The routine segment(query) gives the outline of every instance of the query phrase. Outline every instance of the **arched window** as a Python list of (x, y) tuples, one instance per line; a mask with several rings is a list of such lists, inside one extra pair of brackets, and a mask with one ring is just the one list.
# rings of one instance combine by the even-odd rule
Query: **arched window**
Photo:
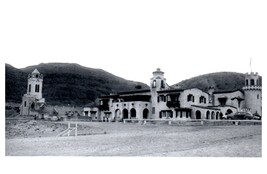
[(153, 80), (152, 87), (155, 88), (156, 88), (156, 80)]
[(165, 88), (165, 85), (163, 80), (161, 80), (161, 88)]
[(191, 94), (190, 93), (187, 97), (187, 101), (191, 101), (194, 102), (194, 96)]
[(35, 86), (35, 92), (39, 92), (39, 88), (40, 86), (41, 85), (37, 84)]
[(203, 96), (202, 95), (199, 99), (199, 103), (206, 103), (206, 98)]
[(254, 83), (254, 79), (251, 79), (251, 84), (249, 85), (254, 86), (255, 84)]
[(31, 92), (31, 84), (29, 84), (29, 92)]
[(24, 107), (28, 106), (27, 105), (26, 100), (24, 103)]

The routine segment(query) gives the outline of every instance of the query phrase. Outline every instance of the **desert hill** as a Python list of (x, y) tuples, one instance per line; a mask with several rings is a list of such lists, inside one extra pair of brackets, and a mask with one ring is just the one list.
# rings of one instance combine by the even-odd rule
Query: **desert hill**
[(84, 67), (80, 65), (76, 64), (66, 63), (46, 63), (27, 67), (20, 69), (15, 68), (8, 64), (6, 64), (6, 102), (21, 102), (21, 98), (26, 91), (27, 87), (27, 75), (37, 68), (44, 76), (43, 93), (43, 97), (46, 98), (46, 102), (50, 104), (58, 104), (85, 105), (94, 102), (97, 97), (101, 95), (105, 95), (118, 92), (132, 90), (145, 89), (149, 87), (147, 85), (139, 82), (130, 81), (116, 76), (112, 74), (101, 69), (96, 69)]
[[(205, 91), (207, 91), (210, 86), (214, 87), (215, 91), (231, 91), (239, 89), (242, 90), (242, 88), (245, 84), (245, 74), (241, 73), (233, 72), (218, 72), (214, 73), (211, 73), (198, 76), (188, 79), (182, 81), (171, 86), (174, 88), (179, 88), (184, 89), (193, 88), (195, 87)], [(260, 85), (261, 83), (261, 76), (260, 78)]]

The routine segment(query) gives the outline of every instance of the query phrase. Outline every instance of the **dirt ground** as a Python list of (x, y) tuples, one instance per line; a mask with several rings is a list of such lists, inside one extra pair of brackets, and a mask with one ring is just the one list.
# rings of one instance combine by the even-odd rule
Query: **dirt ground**
[(67, 122), (53, 122), (29, 120), (27, 122), (22, 120), (20, 121), (8, 120), (6, 123), (6, 156), (169, 156), (182, 157), (186, 156), (193, 157), (262, 157), (262, 130), (261, 125), (243, 126), (191, 126), (165, 125), (149, 124), (143, 125), (139, 123), (128, 123), (124, 124), (120, 123), (79, 122), (78, 127), (78, 136), (62, 137), (55, 136), (67, 127)]

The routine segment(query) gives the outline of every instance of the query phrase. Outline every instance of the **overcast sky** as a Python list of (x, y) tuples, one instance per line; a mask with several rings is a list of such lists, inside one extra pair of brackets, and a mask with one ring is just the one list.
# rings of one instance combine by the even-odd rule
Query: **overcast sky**
[(62, 62), (77, 63), (87, 67), (100, 68), (121, 77), (131, 80), (140, 81), (148, 84), (154, 70), (159, 67), (165, 74), (167, 81), (170, 85), (185, 79), (202, 74), (221, 71), (231, 71), (244, 73), (250, 71), (249, 64), (252, 57), (252, 69), (262, 74), (264, 69), (263, 61), (267, 56), (267, 7), (265, 1), (245, 0), (239, 1), (231, 0), (217, 1), (211, 0), (165, 1), (148, 1), (144, 0), (126, 1), (103, 1), (99, 0), (94, 2), (80, 1), (58, 1), (54, 0), (38, 1), (14, 1), (3, 2), (0, 13), (1, 17), (1, 59), (15, 67), (20, 68), (41, 63), (54, 62)]

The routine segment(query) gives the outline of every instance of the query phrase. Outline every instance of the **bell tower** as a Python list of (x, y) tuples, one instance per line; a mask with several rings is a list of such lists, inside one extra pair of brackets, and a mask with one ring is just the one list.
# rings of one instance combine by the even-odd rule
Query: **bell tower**
[(40, 73), (36, 68), (32, 73), (28, 75), (28, 81), (27, 94), (31, 96), (35, 96), (37, 100), (42, 98), (42, 93), (43, 79), (43, 75), (41, 74)]
[(158, 95), (157, 91), (164, 90), (169, 88), (164, 77), (164, 72), (161, 71), (160, 68), (157, 68), (157, 70), (153, 72), (153, 76), (150, 80), (151, 99), (151, 115), (152, 119), (156, 119), (159, 118), (159, 109), (158, 104), (159, 106), (158, 99)]
[(157, 70), (153, 72), (153, 76), (150, 81), (150, 86), (151, 90), (157, 91), (167, 89), (166, 79), (164, 77), (164, 72), (161, 71), (160, 68), (157, 68)]
[(27, 88), (27, 92), (22, 98), (22, 103), (20, 111), (20, 115), (38, 115), (38, 110), (42, 107), (45, 102), (45, 100), (42, 96), (43, 78), (43, 76), (36, 68), (32, 73), (28, 74), (28, 81)]
[(262, 116), (262, 86), (260, 76), (257, 74), (259, 73), (249, 72), (251, 73), (246, 73), (245, 78), (245, 85), (243, 88), (245, 96), (245, 107), (250, 110), (252, 114), (258, 114)]

